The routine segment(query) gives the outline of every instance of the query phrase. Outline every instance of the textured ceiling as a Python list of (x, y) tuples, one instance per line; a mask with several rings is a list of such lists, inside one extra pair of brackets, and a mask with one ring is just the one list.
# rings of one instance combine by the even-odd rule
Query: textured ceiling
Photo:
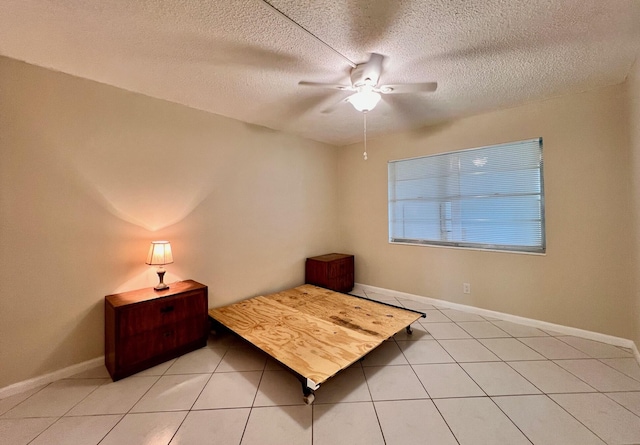
[[(338, 145), (362, 140), (362, 115), (343, 102), (330, 114), (322, 111), (348, 96), (348, 92), (299, 86), (299, 80), (349, 84), (350, 63), (260, 0), (2, 0), (0, 4), (0, 55), (255, 124)], [(502, 0), (345, 0), (269, 0), (272, 5), (354, 63), (365, 62), (372, 51), (386, 56), (381, 83), (438, 82), (437, 92), (388, 96), (367, 116), (369, 136), (437, 123), (448, 119), (623, 82), (640, 51), (640, 0), (546, 0), (524, 1)]]

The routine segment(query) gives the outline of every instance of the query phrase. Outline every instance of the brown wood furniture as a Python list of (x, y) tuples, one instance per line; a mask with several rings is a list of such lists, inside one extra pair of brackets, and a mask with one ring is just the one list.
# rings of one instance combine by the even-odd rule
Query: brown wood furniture
[(333, 290), (339, 292), (350, 292), (354, 286), (354, 256), (345, 254), (333, 253), (306, 259), (305, 270), (305, 283), (311, 284)]
[(208, 310), (210, 317), (271, 356), (294, 373), (301, 380), (305, 403), (312, 403), (314, 391), (326, 380), (355, 362), (400, 330), (405, 328), (411, 333), (410, 325), (425, 314), (420, 312), (397, 307), (375, 301), (339, 293), (308, 284), (266, 296), (259, 296), (227, 306)]
[(187, 280), (171, 284), (169, 289), (159, 291), (149, 288), (105, 296), (105, 364), (113, 380), (115, 381), (178, 356), (206, 345), (209, 329), (207, 312), (208, 308), (208, 287), (192, 280)]

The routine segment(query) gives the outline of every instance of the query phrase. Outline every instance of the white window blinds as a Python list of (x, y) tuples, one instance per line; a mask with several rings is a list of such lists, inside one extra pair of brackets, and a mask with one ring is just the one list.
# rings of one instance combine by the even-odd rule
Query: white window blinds
[(393, 161), (388, 162), (389, 196), (389, 242), (438, 245), (541, 253), (545, 252), (544, 205), (542, 138), (417, 158)]

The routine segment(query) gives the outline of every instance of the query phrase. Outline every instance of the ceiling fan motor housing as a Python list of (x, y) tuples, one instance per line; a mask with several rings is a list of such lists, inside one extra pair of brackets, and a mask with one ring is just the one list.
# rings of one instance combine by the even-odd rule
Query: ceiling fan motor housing
[(357, 66), (351, 70), (351, 76), (350, 76), (352, 84), (356, 88), (363, 85), (367, 85), (376, 86), (378, 83), (380, 75), (379, 67), (368, 63), (357, 64)]

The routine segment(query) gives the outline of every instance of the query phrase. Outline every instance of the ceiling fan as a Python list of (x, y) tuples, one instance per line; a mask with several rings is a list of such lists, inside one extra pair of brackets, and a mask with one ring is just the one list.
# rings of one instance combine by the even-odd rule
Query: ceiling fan
[[(298, 85), (341, 90), (355, 92), (340, 102), (350, 102), (355, 109), (364, 113), (373, 110), (381, 98), (381, 94), (402, 94), (413, 93), (432, 92), (437, 89), (437, 82), (378, 85), (382, 71), (382, 66), (385, 56), (375, 53), (371, 53), (368, 61), (354, 66), (350, 73), (351, 85), (331, 84), (314, 82), (300, 81)], [(333, 111), (332, 107), (323, 112)]]

